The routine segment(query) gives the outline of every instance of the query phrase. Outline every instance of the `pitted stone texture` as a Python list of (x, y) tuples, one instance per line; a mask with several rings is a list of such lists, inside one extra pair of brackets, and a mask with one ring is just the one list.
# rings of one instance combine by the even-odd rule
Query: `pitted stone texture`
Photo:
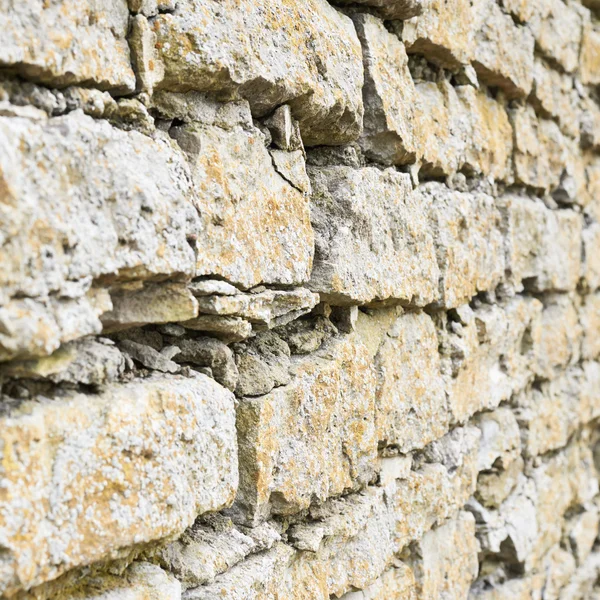
[(563, 132), (572, 137), (577, 137), (579, 130), (579, 110), (578, 106), (579, 98), (574, 86), (573, 78), (552, 68), (543, 60), (536, 58), (533, 68), (533, 75), (534, 83), (532, 93), (532, 100), (542, 113), (557, 120)]
[(478, 549), (478, 543), (475, 536), (475, 521), (472, 514), (460, 511), (455, 518), (427, 533), (423, 537), (416, 545), (416, 554), (422, 558), (415, 564), (413, 568), (417, 575), (417, 590), (420, 598), (442, 598), (446, 600), (463, 600), (467, 598), (470, 586), (477, 576), (479, 569), (479, 565), (477, 557)]
[(501, 231), (501, 216), (492, 197), (482, 193), (465, 193), (451, 190), (442, 184), (428, 183), (417, 188), (415, 195), (418, 203), (427, 210), (432, 235), (435, 243), (437, 259), (440, 270), (440, 295), (439, 304), (447, 308), (454, 308), (468, 301), (479, 292), (493, 290), (500, 282), (504, 275), (504, 260), (503, 241)]
[(408, 58), (403, 44), (395, 35), (387, 31), (382, 21), (372, 16), (364, 14), (357, 14), (353, 17), (362, 46), (365, 73), (364, 100), (364, 130), (360, 140), (361, 147), (368, 156), (386, 164), (407, 164), (415, 161), (419, 147), (420, 135), (417, 130), (416, 111), (417, 98), (414, 84), (408, 66)]
[(445, 68), (455, 69), (462, 64), (466, 64), (470, 56), (475, 14), (469, 0), (454, 0), (450, 2), (443, 0), (431, 0), (422, 15), (408, 21), (403, 25), (402, 38), (409, 53), (416, 53), (425, 55), (428, 60)]
[(410, 567), (399, 562), (395, 566), (388, 570), (369, 586), (360, 591), (350, 592), (342, 597), (342, 600), (387, 600), (390, 598), (400, 598), (403, 600), (417, 600), (417, 590), (414, 575)]
[(152, 29), (156, 36), (157, 60), (165, 75), (155, 86), (160, 89), (184, 92), (190, 90), (213, 92), (226, 97), (242, 97), (249, 101), (255, 116), (263, 116), (282, 104), (289, 104), (295, 118), (299, 121), (304, 143), (308, 145), (345, 143), (356, 139), (361, 132), (363, 112), (361, 90), (363, 79), (360, 45), (350, 19), (337, 11), (324, 0), (308, 0), (299, 4), (284, 1), (249, 1), (181, 0), (173, 14), (160, 14), (152, 20)]
[(583, 298), (580, 310), (580, 322), (583, 334), (582, 349), (582, 356), (584, 359), (593, 360), (600, 356), (600, 293), (596, 293), (588, 295)]
[(321, 298), (334, 305), (374, 303), (385, 301), (423, 306), (437, 299), (438, 268), (436, 263), (432, 238), (428, 228), (425, 213), (418, 200), (412, 194), (409, 176), (390, 169), (382, 171), (372, 167), (357, 169), (341, 167), (310, 167), (309, 172), (312, 180), (311, 217), (315, 231), (315, 264), (309, 285), (310, 289), (321, 294)]
[(516, 297), (500, 305), (484, 305), (473, 311), (467, 306), (461, 307), (454, 321), (447, 324), (447, 329), (439, 330), (442, 358), (442, 366), (446, 374), (449, 402), (452, 419), (457, 422), (463, 422), (476, 413), (484, 409), (494, 409), (502, 402), (508, 400), (516, 392), (523, 389), (533, 378), (533, 373), (540, 336), (540, 317), (543, 305), (536, 299)]
[(543, 191), (551, 191), (558, 186), (566, 166), (568, 147), (559, 127), (555, 122), (545, 119), (537, 119), (533, 107), (527, 106), (509, 111), (514, 130), (515, 140), (515, 182)]
[[(475, 13), (475, 24), (470, 58), (480, 80), (490, 86), (501, 87), (508, 97), (526, 97), (532, 89), (534, 49), (534, 37), (527, 28), (516, 25), (509, 15), (505, 14), (495, 0), (475, 0), (473, 9)], [(455, 18), (461, 18), (458, 14)]]
[(14, 405), (5, 401), (2, 419), (3, 457), (0, 520), (0, 538), (3, 548), (1, 590), (8, 593), (53, 579), (70, 568), (91, 563), (107, 556), (117, 557), (120, 550), (167, 536), (178, 535), (202, 512), (218, 510), (232, 502), (237, 486), (237, 457), (233, 396), (205, 376), (199, 375), (193, 378), (165, 377), (106, 387), (101, 393), (88, 395), (66, 392), (59, 398), (43, 398)]
[(263, 283), (288, 285), (300, 283), (308, 279), (312, 263), (313, 235), (310, 224), (308, 203), (304, 195), (277, 173), (258, 129), (236, 125), (229, 129), (193, 123), (176, 128), (172, 133), (188, 155), (196, 194), (196, 204), (201, 220), (197, 238), (196, 275), (216, 275), (246, 288)]
[(375, 405), (376, 413), (377, 436), (380, 443), (396, 447), (403, 453), (422, 447), (445, 434), (449, 426), (449, 414), (441, 374), (437, 333), (432, 319), (426, 313), (408, 313), (399, 317), (388, 331), (375, 357), (375, 365), (378, 376), (378, 382)]
[(581, 272), (581, 243), (583, 223), (583, 216), (572, 210), (550, 210), (541, 201), (513, 195), (506, 195), (499, 199), (498, 204), (503, 215), (506, 247), (506, 268), (509, 281), (519, 289), (523, 286), (528, 290), (536, 292), (553, 291), (575, 291)]
[(4, 143), (0, 149), (1, 185), (5, 193), (1, 219), (2, 305), (12, 295), (36, 297), (56, 293), (68, 297), (82, 296), (94, 278), (116, 276), (123, 279), (137, 279), (176, 274), (193, 274), (194, 252), (186, 239), (199, 229), (198, 217), (191, 201), (185, 161), (173, 142), (158, 136), (153, 139), (135, 132), (126, 132), (76, 112), (66, 116), (34, 122), (26, 119), (0, 117), (0, 126)]
[(521, 444), (519, 426), (512, 410), (507, 407), (500, 407), (494, 411), (483, 413), (475, 417), (474, 422), (481, 432), (478, 457), (478, 471), (489, 471), (495, 468), (505, 468), (520, 456)]
[(0, 50), (0, 65), (15, 70), (18, 74), (55, 86), (82, 84), (123, 93), (134, 91), (135, 77), (131, 67), (128, 44), (126, 39), (129, 15), (126, 0), (111, 0), (102, 3), (61, 0), (49, 3), (38, 0), (26, 2), (3, 0), (0, 6), (0, 30), (4, 33)]
[(181, 583), (171, 574), (166, 572), (159, 567), (147, 562), (135, 562), (120, 576), (110, 574), (90, 577), (86, 580), (83, 588), (73, 593), (67, 592), (60, 600), (181, 600)]
[(547, 379), (551, 379), (567, 367), (578, 362), (580, 358), (581, 339), (583, 332), (579, 322), (578, 305), (578, 298), (563, 294), (548, 294), (542, 298), (544, 306), (541, 319), (541, 333), (537, 353), (537, 364), (535, 368), (537, 375)]
[(580, 74), (582, 82), (589, 85), (596, 85), (600, 84), (600, 26), (598, 23), (586, 22), (583, 29), (583, 35), (581, 43), (580, 67)]
[(374, 420), (375, 375), (365, 347), (353, 336), (332, 339), (324, 344), (318, 352), (308, 357), (292, 357), (292, 372), (294, 376), (290, 384), (257, 398), (245, 398), (239, 401), (237, 420), (240, 460), (240, 486), (233, 511), (235, 518), (257, 523), (269, 514), (292, 514), (305, 508), (316, 499), (321, 500), (364, 485), (373, 477), (377, 445)]
[(113, 307), (107, 290), (91, 288), (82, 298), (68, 298), (52, 297), (46, 300), (35, 300), (30, 298), (14, 299), (0, 308), (0, 361), (18, 358), (25, 359), (48, 356), (58, 349), (61, 343), (72, 341), (87, 335), (101, 333), (102, 325), (99, 316)]

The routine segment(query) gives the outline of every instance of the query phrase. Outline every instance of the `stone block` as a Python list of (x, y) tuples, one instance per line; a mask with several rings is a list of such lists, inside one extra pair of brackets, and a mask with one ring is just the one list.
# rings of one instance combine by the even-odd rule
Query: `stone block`
[(0, 542), (5, 550), (2, 554), (0, 589), (7, 594), (51, 580), (71, 568), (118, 556), (133, 546), (180, 534), (203, 512), (218, 510), (232, 503), (238, 483), (237, 452), (233, 395), (203, 375), (190, 378), (162, 376), (120, 385), (109, 385), (96, 395), (65, 391), (57, 398), (41, 397), (20, 403), (3, 398), (2, 435)]
[(256, 117), (265, 116), (282, 104), (289, 104), (293, 115), (298, 120), (305, 145), (336, 144), (352, 141), (359, 136), (362, 126), (362, 93), (363, 73), (360, 46), (350, 19), (334, 9), (324, 0), (309, 0), (299, 4), (276, 0), (244, 1), (187, 0), (179, 2), (176, 12), (156, 15), (151, 24), (157, 50), (157, 59), (164, 76), (154, 84), (156, 89), (185, 92), (191, 90), (213, 93), (225, 98), (240, 97), (248, 100)]
[(508, 280), (519, 289), (521, 285), (526, 289), (534, 292), (557, 291), (565, 292), (575, 290), (581, 273), (581, 243), (583, 224), (583, 216), (572, 210), (550, 210), (541, 201), (513, 195), (507, 195), (500, 198), (498, 205), (503, 215), (506, 247), (506, 265)]
[(441, 373), (441, 366), (438, 351), (438, 338), (432, 318), (424, 313), (408, 313), (399, 317), (387, 332), (375, 357), (375, 365), (378, 382), (375, 402), (378, 443), (396, 447), (402, 454), (422, 447), (445, 434), (449, 426), (449, 413)]
[(311, 217), (315, 233), (315, 263), (309, 287), (330, 304), (340, 305), (391, 302), (423, 306), (437, 299), (438, 266), (435, 259), (433, 242), (423, 208), (412, 193), (409, 176), (390, 169), (382, 171), (372, 167), (357, 169), (341, 167), (309, 167), (312, 182)]
[(293, 285), (309, 279), (313, 253), (313, 234), (310, 224), (308, 203), (303, 193), (296, 189), (275, 170), (270, 154), (265, 147), (262, 133), (253, 127), (234, 125), (227, 129), (195, 123), (176, 128), (171, 132), (187, 154), (196, 193), (195, 201), (201, 220), (197, 236), (196, 276), (216, 275), (247, 289), (262, 283)]
[(93, 86), (116, 93), (133, 92), (135, 85), (135, 77), (131, 65), (127, 37), (129, 13), (126, 0), (110, 0), (101, 4), (71, 0), (59, 0), (50, 4), (38, 0), (31, 2), (3, 2), (0, 8), (0, 28), (4, 34), (0, 53), (0, 64), (27, 78), (39, 81), (47, 85), (59, 87), (75, 84)]
[(280, 387), (263, 396), (243, 399), (239, 402), (237, 418), (240, 460), (240, 486), (232, 514), (237, 521), (258, 523), (270, 514), (289, 515), (308, 507), (310, 503), (366, 485), (374, 475), (377, 444), (374, 419), (375, 375), (364, 345), (353, 336), (329, 339), (315, 354), (304, 357), (292, 357), (292, 382), (286, 386)]
[(465, 193), (449, 189), (442, 184), (432, 182), (419, 186), (415, 192), (418, 204), (426, 209), (436, 250), (436, 254), (440, 272), (440, 297), (438, 304), (446, 308), (454, 308), (468, 301), (479, 292), (493, 290), (504, 277), (504, 255), (501, 228), (501, 216), (492, 197), (482, 193)]
[(600, 84), (600, 26), (596, 23), (590, 21), (586, 21), (583, 28), (583, 33), (581, 43), (581, 50), (579, 67), (581, 80), (584, 84), (591, 85), (596, 85)]
[(584, 296), (581, 305), (579, 319), (582, 331), (582, 343), (581, 354), (584, 359), (595, 360), (600, 354), (600, 294), (597, 293)]

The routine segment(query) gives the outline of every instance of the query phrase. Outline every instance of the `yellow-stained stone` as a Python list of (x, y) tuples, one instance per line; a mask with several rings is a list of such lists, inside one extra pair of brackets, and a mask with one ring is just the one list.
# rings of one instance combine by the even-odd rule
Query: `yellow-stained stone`
[(333, 8), (324, 0), (308, 0), (298, 3), (285, 0), (180, 0), (175, 12), (156, 16), (152, 21), (158, 65), (154, 65), (155, 71), (161, 70), (165, 76), (154, 84), (156, 89), (185, 92), (191, 90), (214, 93), (225, 98), (240, 97), (249, 100), (254, 116), (264, 116), (282, 104), (290, 104), (293, 116), (298, 120), (305, 145), (344, 143), (356, 139), (362, 128), (362, 95), (363, 73), (360, 46), (351, 20)]
[(595, 360), (600, 354), (600, 293), (596, 293), (584, 296), (581, 305), (579, 317), (582, 329), (583, 336), (582, 345), (582, 356), (584, 359)]
[(196, 123), (180, 127), (172, 133), (188, 155), (196, 197), (195, 201), (201, 221), (197, 237), (196, 276), (216, 275), (247, 289), (262, 283), (291, 285), (308, 281), (312, 265), (313, 251), (313, 234), (310, 222), (308, 199), (276, 171), (264, 143), (264, 138), (258, 129), (236, 125), (228, 129)]
[(355, 335), (332, 339), (313, 355), (292, 358), (293, 382), (264, 396), (240, 399), (237, 411), (240, 461), (240, 486), (233, 510), (237, 519), (257, 523), (270, 514), (292, 514), (306, 508), (315, 500), (324, 500), (331, 496), (355, 489), (369, 482), (375, 471), (376, 447), (374, 399), (375, 389), (375, 374), (365, 347)]
[(3, 398), (0, 434), (0, 445), (3, 450), (0, 467), (0, 545), (4, 548), (0, 561), (0, 590), (6, 594), (51, 580), (73, 567), (87, 565), (101, 559), (115, 558), (133, 546), (180, 534), (200, 513), (222, 509), (233, 501), (238, 481), (234, 402), (233, 395), (205, 376), (198, 374), (191, 378), (165, 376), (106, 387), (96, 395), (65, 391), (57, 398), (40, 397), (20, 403)]
[(127, 35), (129, 13), (126, 0), (110, 0), (100, 3), (71, 0), (13, 2), (9, 0), (3, 0), (0, 4), (0, 30), (2, 34), (2, 43), (0, 49), (0, 66), (14, 69), (20, 75), (57, 87), (74, 84), (89, 85), (116, 92), (132, 92), (135, 86), (135, 76), (131, 67)]
[(449, 414), (442, 380), (436, 329), (431, 318), (426, 313), (408, 313), (399, 317), (387, 332), (375, 357), (375, 365), (378, 376), (378, 383), (375, 401), (377, 434), (379, 443), (396, 447), (403, 453), (422, 447), (443, 435), (449, 428)]
[(417, 202), (427, 210), (440, 272), (440, 294), (439, 305), (448, 308), (454, 308), (466, 302), (479, 292), (493, 290), (504, 277), (504, 253), (501, 229), (501, 216), (492, 197), (480, 192), (467, 193), (449, 189), (441, 183), (431, 182), (418, 187), (415, 192)]
[(580, 64), (579, 65), (581, 79), (584, 84), (592, 85), (596, 85), (600, 84), (600, 25), (589, 21), (584, 24), (581, 46)]

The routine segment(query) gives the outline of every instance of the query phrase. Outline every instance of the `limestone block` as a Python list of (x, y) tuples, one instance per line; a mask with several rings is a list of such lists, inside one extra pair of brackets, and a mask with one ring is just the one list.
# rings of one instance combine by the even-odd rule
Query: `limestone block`
[(527, 289), (535, 292), (552, 291), (570, 291), (575, 289), (581, 272), (581, 242), (583, 221), (581, 215), (571, 210), (550, 210), (542, 202), (507, 194), (498, 200), (498, 205), (503, 214), (506, 250), (506, 266), (509, 280), (518, 288), (521, 284)]
[(598, 533), (599, 517), (597, 508), (593, 507), (569, 519), (566, 524), (566, 537), (579, 564), (583, 564), (591, 552)]
[(437, 259), (440, 271), (440, 296), (439, 304), (447, 308), (454, 308), (469, 300), (479, 292), (494, 289), (504, 277), (504, 262), (503, 241), (501, 231), (501, 216), (492, 197), (482, 193), (465, 193), (451, 190), (442, 184), (431, 182), (418, 187), (415, 193), (418, 204), (426, 208), (435, 245)]
[(584, 359), (593, 360), (597, 358), (600, 354), (600, 294), (596, 293), (590, 295), (584, 296), (581, 305), (579, 318), (582, 330), (582, 349), (581, 354)]
[(596, 23), (590, 21), (586, 21), (583, 28), (583, 33), (581, 43), (581, 49), (579, 69), (580, 69), (580, 76), (583, 83), (589, 85), (596, 85), (600, 84), (600, 26)]
[(483, 413), (475, 417), (474, 424), (481, 430), (481, 438), (479, 443), (478, 466), (478, 471), (488, 471), (494, 468), (505, 468), (519, 456), (521, 447), (519, 426), (513, 412), (507, 407), (500, 407), (494, 411)]
[(304, 288), (298, 288), (291, 290), (265, 290), (261, 292), (246, 294), (237, 294), (233, 296), (215, 294), (198, 297), (199, 311), (206, 314), (233, 317), (240, 317), (248, 320), (258, 329), (270, 329), (310, 311), (319, 302), (319, 296)]
[(457, 422), (463, 422), (472, 415), (484, 409), (494, 409), (503, 401), (507, 400), (516, 392), (523, 389), (532, 379), (540, 333), (540, 318), (542, 306), (537, 299), (516, 297), (500, 305), (485, 305), (472, 312), (467, 305), (460, 321), (450, 326), (452, 334), (440, 329), (439, 334), (442, 345), (442, 367), (446, 374), (446, 387), (452, 419)]
[(336, 144), (352, 141), (361, 133), (363, 111), (361, 91), (363, 76), (360, 46), (350, 19), (337, 11), (324, 0), (310, 0), (300, 3), (290, 3), (283, 1), (244, 1), (186, 0), (179, 2), (175, 13), (157, 15), (152, 21), (152, 29), (156, 37), (157, 59), (165, 76), (154, 84), (159, 89), (184, 92), (191, 90), (215, 93), (225, 98), (240, 97), (249, 100), (254, 116), (264, 116), (282, 104), (288, 104), (299, 123), (305, 145)]
[(232, 502), (237, 486), (237, 448), (232, 395), (202, 374), (188, 379), (171, 376), (162, 376), (120, 385), (109, 385), (96, 395), (65, 391), (57, 398), (38, 397), (35, 401), (5, 402), (1, 432), (3, 449), (0, 524), (0, 541), (5, 550), (0, 565), (2, 593), (8, 593), (53, 579), (68, 569), (119, 555), (120, 550), (161, 538), (180, 534), (201, 513), (220, 509)]
[(594, 291), (600, 288), (600, 223), (594, 223), (584, 229), (582, 233), (583, 241), (583, 270), (582, 275), (583, 283), (589, 291)]
[(372, 167), (357, 169), (341, 167), (309, 167), (312, 182), (311, 217), (315, 231), (315, 263), (309, 287), (330, 304), (356, 304), (388, 301), (423, 306), (437, 299), (438, 268), (435, 259), (433, 241), (427, 225), (425, 212), (411, 192), (410, 176), (389, 169), (382, 171)]
[(398, 562), (399, 563), (384, 573), (374, 582), (362, 590), (348, 593), (343, 596), (341, 600), (386, 600), (390, 598), (400, 598), (403, 600), (417, 600), (417, 590), (413, 572), (408, 566)]
[(484, 92), (475, 90), (473, 86), (466, 85), (455, 88), (462, 105), (462, 118), (468, 119), (467, 135), (463, 168), (471, 172), (491, 177), (496, 180), (511, 182), (512, 175), (513, 131), (507, 113), (502, 104), (491, 98)]
[(470, 134), (471, 116), (467, 116), (455, 89), (448, 81), (444, 80), (439, 82), (421, 82), (416, 85), (418, 101), (417, 117), (419, 136), (418, 140), (421, 150), (422, 170), (427, 176), (438, 177), (456, 172), (464, 163), (467, 145)]
[(581, 109), (579, 122), (581, 135), (580, 142), (582, 148), (596, 151), (600, 150), (600, 107), (592, 100), (588, 98), (581, 101)]
[(66, 600), (181, 600), (181, 583), (171, 574), (166, 572), (159, 567), (147, 562), (134, 562), (121, 576), (111, 575), (93, 576), (87, 579), (83, 588), (73, 593), (68, 592), (60, 597)]
[(557, 120), (563, 132), (571, 137), (577, 137), (579, 129), (578, 95), (574, 87), (572, 77), (552, 68), (540, 58), (536, 58), (533, 67), (533, 80), (532, 99), (535, 105), (545, 114)]
[(363, 90), (364, 100), (364, 130), (360, 140), (361, 147), (368, 156), (386, 164), (404, 164), (414, 162), (419, 148), (420, 134), (417, 130), (418, 124), (415, 119), (417, 98), (415, 88), (408, 66), (408, 59), (404, 45), (394, 34), (389, 32), (381, 21), (370, 15), (356, 14), (353, 18), (363, 50), (365, 85)]
[(59, 298), (53, 297), (42, 301), (29, 298), (13, 299), (0, 308), (0, 361), (16, 358), (26, 359), (51, 355), (64, 342), (68, 342), (90, 334), (99, 334), (102, 330), (102, 323), (98, 317), (112, 307), (110, 296), (106, 290), (92, 288), (81, 298)]
[(515, 109), (509, 111), (515, 134), (515, 178), (518, 183), (541, 190), (552, 191), (560, 182), (567, 159), (566, 152), (566, 143), (558, 125), (552, 121), (545, 119), (537, 119), (533, 107), (528, 106)]
[(129, 13), (126, 0), (110, 0), (104, 3), (80, 2), (76, 0), (60, 0), (50, 3), (39, 1), (13, 3), (9, 0), (4, 0), (0, 5), (0, 29), (3, 33), (2, 47), (0, 51), (0, 65), (11, 68), (24, 77), (37, 80), (45, 84), (60, 87), (75, 84), (91, 85), (118, 93), (132, 92), (135, 85), (135, 76), (131, 67), (127, 35)]
[[(477, 0), (474, 4), (474, 27), (472, 47), (470, 49), (469, 56), (480, 80), (490, 86), (501, 87), (509, 98), (528, 96), (532, 87), (534, 48), (534, 37), (527, 28), (515, 24), (510, 16), (504, 13), (497, 2), (493, 0)], [(462, 15), (458, 14), (453, 17), (458, 20)]]
[(442, 0), (431, 0), (423, 14), (405, 22), (402, 31), (402, 38), (409, 53), (423, 54), (428, 60), (445, 68), (456, 69), (462, 64), (466, 64), (471, 56), (472, 34), (475, 23), (475, 14), (469, 0), (453, 0), (449, 2)]
[(262, 283), (292, 285), (308, 280), (312, 263), (313, 237), (306, 198), (276, 171), (259, 129), (237, 125), (227, 129), (194, 123), (176, 128), (172, 132), (179, 144), (187, 153), (197, 194), (196, 205), (202, 218), (197, 237), (196, 276), (217, 275), (246, 289)]
[(275, 389), (265, 396), (242, 399), (238, 406), (237, 424), (240, 449), (240, 486), (234, 507), (234, 518), (256, 523), (269, 514), (291, 514), (309, 506), (316, 499), (322, 500), (366, 484), (374, 474), (377, 443), (375, 434), (374, 411), (375, 377), (365, 346), (353, 336), (329, 339), (317, 353), (304, 357), (292, 357), (292, 371), (294, 377), (289, 385)]
[(185, 284), (172, 283), (150, 284), (142, 286), (116, 288), (111, 295), (112, 310), (102, 315), (102, 321), (105, 331), (114, 331), (154, 323), (158, 324), (182, 321), (194, 318), (198, 313), (198, 302), (189, 290)]
[(449, 416), (441, 373), (437, 333), (432, 319), (426, 313), (408, 313), (397, 318), (387, 333), (375, 357), (375, 365), (378, 381), (375, 406), (378, 443), (396, 447), (403, 453), (422, 447), (445, 434), (449, 426)]
[(549, 294), (543, 297), (544, 308), (541, 318), (541, 332), (537, 354), (537, 364), (535, 368), (537, 375), (550, 380), (570, 365), (578, 362), (580, 358), (580, 351), (583, 332), (579, 320), (577, 298), (561, 294)]
[(479, 473), (477, 483), (477, 489), (475, 493), (475, 498), (487, 508), (498, 508), (502, 503), (512, 492), (515, 488), (524, 469), (524, 461), (521, 456), (517, 456), (513, 461), (501, 469), (495, 467), (490, 470)]
[(216, 577), (254, 553), (270, 549), (281, 537), (271, 524), (266, 523), (254, 528), (236, 528), (230, 520), (218, 514), (216, 514), (192, 525), (179, 539), (159, 550), (157, 554), (157, 560), (163, 567), (176, 575), (185, 590), (214, 581)]
[(194, 267), (194, 251), (188, 241), (201, 227), (192, 202), (184, 157), (170, 139), (159, 136), (151, 138), (134, 131), (126, 132), (75, 112), (65, 116), (39, 121), (18, 118), (0, 117), (0, 127), (3, 143), (0, 148), (1, 186), (5, 190), (0, 229), (2, 274), (0, 278), (0, 305), (14, 295), (44, 297), (52, 293), (68, 297), (83, 296), (93, 279), (115, 275), (122, 279), (139, 279), (178, 274), (192, 275)]
[(586, 397), (580, 393), (580, 381), (582, 374), (580, 370), (576, 368), (569, 370), (559, 377), (552, 381), (541, 385), (539, 389), (532, 389), (517, 396), (516, 402), (519, 406), (516, 414), (522, 431), (523, 447), (523, 452), (531, 457), (564, 447), (571, 436), (587, 418), (581, 401)]
[(478, 543), (475, 536), (475, 521), (472, 514), (460, 511), (455, 518), (427, 533), (423, 537), (416, 545), (416, 552), (422, 559), (413, 567), (417, 574), (417, 582), (418, 597), (425, 598), (442, 598), (450, 600), (462, 600), (467, 597), (471, 584), (476, 579), (479, 569), (478, 554)]

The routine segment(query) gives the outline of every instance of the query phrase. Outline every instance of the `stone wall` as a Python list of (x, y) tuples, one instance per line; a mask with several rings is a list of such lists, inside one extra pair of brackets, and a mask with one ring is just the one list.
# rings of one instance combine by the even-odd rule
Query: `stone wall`
[(600, 593), (600, 1), (596, 0), (7, 0), (0, 0), (0, 594), (2, 598), (40, 600), (439, 600), (599, 599)]

